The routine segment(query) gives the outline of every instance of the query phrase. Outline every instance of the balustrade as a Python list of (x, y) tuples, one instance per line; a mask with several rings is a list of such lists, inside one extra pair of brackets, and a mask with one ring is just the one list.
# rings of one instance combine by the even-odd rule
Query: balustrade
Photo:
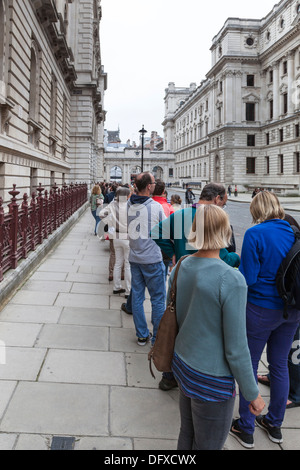
[(0, 283), (3, 279), (4, 273), (10, 269), (16, 269), (19, 261), (26, 258), (29, 252), (34, 250), (40, 244), (63, 223), (71, 217), (71, 215), (87, 202), (87, 184), (64, 184), (61, 189), (55, 183), (49, 193), (40, 183), (37, 189), (37, 193), (33, 192), (30, 204), (28, 202), (28, 196), (25, 192), (22, 199), (22, 203), (18, 204), (17, 196), (21, 193), (16, 188), (15, 183), (9, 194), (12, 196), (11, 201), (8, 205), (8, 211), (4, 212), (3, 201), (0, 197)]

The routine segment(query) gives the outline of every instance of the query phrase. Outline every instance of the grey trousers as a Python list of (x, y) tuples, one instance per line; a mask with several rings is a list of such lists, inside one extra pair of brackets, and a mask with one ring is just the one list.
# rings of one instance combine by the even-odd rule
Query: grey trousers
[(186, 397), (180, 389), (180, 403), (179, 401), (181, 420), (181, 425), (178, 443), (177, 450), (222, 450), (228, 435), (232, 421), (235, 398), (234, 397), (222, 402), (210, 402), (197, 400)]

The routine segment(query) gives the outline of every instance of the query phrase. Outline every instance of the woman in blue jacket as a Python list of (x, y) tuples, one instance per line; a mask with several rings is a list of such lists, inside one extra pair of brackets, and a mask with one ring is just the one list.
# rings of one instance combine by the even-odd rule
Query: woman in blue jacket
[(294, 243), (294, 234), (288, 222), (284, 220), (285, 214), (276, 195), (267, 191), (262, 191), (255, 196), (250, 206), (250, 211), (255, 225), (246, 231), (242, 248), (240, 271), (244, 276), (248, 287), (247, 310), (247, 336), (255, 378), (257, 374), (258, 365), (262, 352), (267, 344), (267, 357), (269, 364), (271, 393), (268, 413), (264, 416), (255, 417), (250, 413), (248, 407), (249, 403), (240, 393), (239, 419), (232, 421), (231, 434), (235, 436), (243, 446), (248, 448), (254, 446), (253, 436), (255, 423), (266, 431), (271, 441), (278, 443), (282, 442), (281, 427), (284, 417), (289, 390), (288, 356), (296, 330), (300, 320), (300, 311), (290, 308), (287, 320), (283, 316), (283, 303), (276, 289), (275, 276), (282, 261)]

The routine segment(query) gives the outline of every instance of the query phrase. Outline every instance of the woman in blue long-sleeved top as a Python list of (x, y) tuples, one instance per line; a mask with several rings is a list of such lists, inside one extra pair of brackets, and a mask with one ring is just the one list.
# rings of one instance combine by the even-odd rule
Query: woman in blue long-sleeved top
[(250, 206), (250, 211), (255, 225), (246, 231), (242, 248), (240, 271), (245, 277), (248, 288), (247, 311), (247, 334), (254, 372), (256, 377), (259, 360), (266, 344), (267, 346), (267, 356), (269, 364), (271, 393), (268, 411), (266, 415), (255, 418), (248, 410), (248, 403), (240, 393), (240, 418), (233, 421), (231, 432), (240, 442), (245, 447), (253, 447), (253, 437), (255, 422), (268, 433), (269, 438), (274, 442), (278, 443), (282, 442), (281, 427), (284, 417), (289, 390), (288, 363), (288, 356), (294, 336), (300, 320), (300, 311), (290, 308), (287, 320), (283, 315), (283, 303), (276, 289), (275, 276), (282, 261), (294, 243), (294, 234), (288, 222), (284, 221), (285, 214), (276, 195), (266, 191), (257, 193)]

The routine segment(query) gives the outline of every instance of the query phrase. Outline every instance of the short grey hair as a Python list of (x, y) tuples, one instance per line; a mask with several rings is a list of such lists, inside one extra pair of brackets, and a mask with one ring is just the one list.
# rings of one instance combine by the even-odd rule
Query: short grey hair
[(119, 187), (116, 192), (115, 198), (118, 202), (119, 201), (121, 197), (122, 198), (128, 197), (130, 193), (131, 192), (129, 188), (125, 187), (121, 186), (123, 187)]

